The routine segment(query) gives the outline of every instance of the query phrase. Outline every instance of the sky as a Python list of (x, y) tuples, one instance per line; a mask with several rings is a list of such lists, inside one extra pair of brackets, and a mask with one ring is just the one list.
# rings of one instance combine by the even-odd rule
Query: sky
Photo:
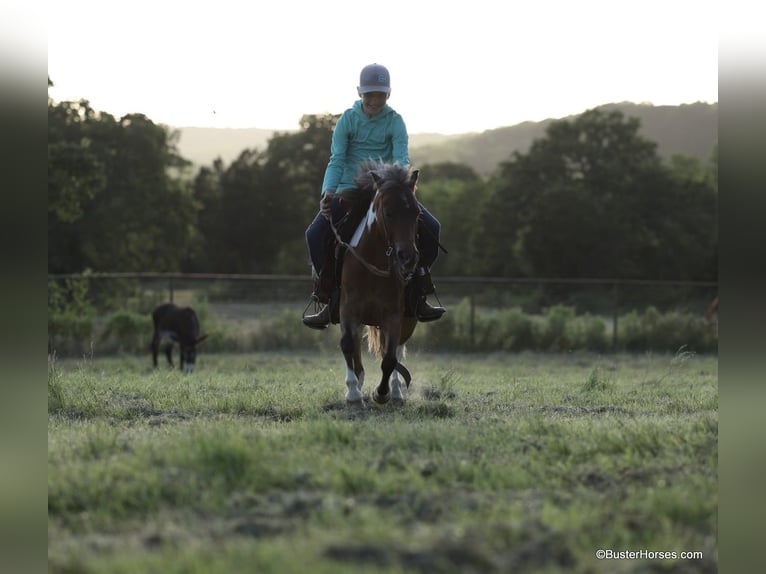
[(154, 122), (176, 127), (257, 128), (295, 131), (303, 114), (340, 113), (355, 102), (360, 69), (373, 61), (385, 65), (391, 72), (392, 92), (388, 103), (403, 116), (410, 133), (468, 133), (577, 114), (602, 104), (625, 101), (663, 105), (718, 101), (719, 2), (708, 0), (473, 0), (469, 1), (423, 0), (360, 2), (333, 0), (205, 1), (145, 0), (51, 1), (47, 8), (48, 32), (48, 74), (55, 86), (47, 92), (56, 101), (87, 99), (93, 108), (117, 116), (142, 112)]

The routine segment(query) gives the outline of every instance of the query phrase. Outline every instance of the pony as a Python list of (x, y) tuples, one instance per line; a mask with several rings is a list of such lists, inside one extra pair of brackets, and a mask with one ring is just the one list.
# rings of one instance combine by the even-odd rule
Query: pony
[(404, 404), (400, 373), (408, 388), (412, 377), (401, 362), (405, 354), (405, 344), (414, 331), (417, 321), (406, 301), (412, 291), (406, 288), (416, 268), (419, 257), (416, 241), (420, 209), (415, 193), (419, 171), (388, 163), (374, 162), (364, 164), (357, 179), (357, 189), (339, 192), (343, 201), (351, 203), (350, 213), (359, 212), (359, 205), (368, 207), (348, 244), (338, 236), (339, 242), (346, 250), (340, 276), (339, 321), (341, 333), (340, 346), (346, 365), (346, 401), (349, 406), (364, 407), (362, 391), (365, 373), (361, 355), (361, 339), (364, 326), (369, 351), (381, 361), (382, 376), (378, 385), (372, 392), (372, 399), (379, 404)]
[(167, 303), (157, 306), (152, 313), (154, 331), (151, 343), (151, 347), (154, 367), (158, 367), (158, 356), (160, 344), (164, 339), (168, 341), (165, 347), (165, 352), (169, 365), (173, 368), (172, 353), (173, 345), (176, 341), (180, 347), (180, 369), (188, 374), (194, 371), (196, 356), (196, 346), (207, 338), (207, 334), (200, 336), (199, 322), (196, 314), (191, 307), (179, 307), (171, 303)]

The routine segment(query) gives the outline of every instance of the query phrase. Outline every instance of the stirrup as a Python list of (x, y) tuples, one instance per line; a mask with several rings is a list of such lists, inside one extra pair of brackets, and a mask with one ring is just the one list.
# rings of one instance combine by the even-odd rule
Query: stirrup
[[(304, 311), (302, 320), (305, 325), (311, 328), (318, 329), (324, 329), (328, 327), (330, 323), (330, 309), (329, 305), (322, 305), (313, 299), (311, 300)], [(317, 306), (321, 305), (321, 308), (313, 314), (306, 315), (306, 312), (313, 301), (316, 310)]]
[(416, 318), (421, 322), (428, 322), (440, 319), (446, 311), (446, 309), (442, 307), (434, 307), (430, 305), (424, 297), (417, 302), (415, 312)]

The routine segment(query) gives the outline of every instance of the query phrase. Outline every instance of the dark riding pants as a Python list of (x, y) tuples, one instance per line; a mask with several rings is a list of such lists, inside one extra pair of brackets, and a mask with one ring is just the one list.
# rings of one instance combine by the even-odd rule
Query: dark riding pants
[[(418, 234), (418, 247), (420, 254), (420, 261), (419, 266), (431, 267), (437, 258), (438, 254), (438, 243), (440, 232), (440, 222), (420, 204), (421, 211)], [(305, 235), (312, 265), (316, 271), (320, 273), (326, 259), (327, 240), (331, 233), (330, 222), (319, 212), (307, 229)], [(338, 197), (333, 197), (330, 207), (334, 225), (338, 223), (345, 214)]]

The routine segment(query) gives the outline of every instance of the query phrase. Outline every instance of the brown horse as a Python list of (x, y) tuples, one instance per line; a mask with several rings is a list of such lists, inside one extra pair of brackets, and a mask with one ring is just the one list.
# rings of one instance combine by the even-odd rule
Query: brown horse
[(372, 399), (382, 405), (392, 400), (396, 404), (403, 404), (404, 397), (398, 375), (400, 372), (409, 388), (410, 375), (400, 362), (404, 355), (406, 341), (411, 337), (418, 319), (405, 311), (405, 288), (415, 269), (419, 258), (416, 239), (420, 210), (415, 194), (418, 170), (411, 171), (396, 164), (375, 163), (364, 166), (357, 181), (358, 189), (340, 193), (344, 201), (357, 202), (359, 197), (366, 197), (369, 207), (347, 247), (341, 275), (339, 320), (341, 329), (340, 346), (346, 362), (346, 400), (349, 405), (364, 407), (362, 388), (364, 381), (364, 371), (361, 355), (361, 341), (363, 326), (367, 326), (366, 333), (369, 350), (381, 359), (382, 376), (379, 385), (373, 390)]

